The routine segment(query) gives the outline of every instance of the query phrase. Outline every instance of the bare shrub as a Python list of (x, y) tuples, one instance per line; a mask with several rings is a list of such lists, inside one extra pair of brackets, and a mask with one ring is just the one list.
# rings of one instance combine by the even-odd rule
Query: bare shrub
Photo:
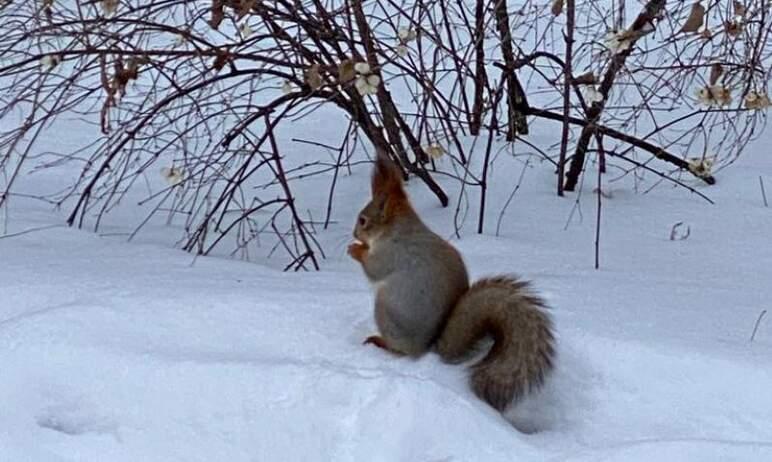
[[(715, 183), (714, 173), (735, 160), (759, 131), (768, 104), (770, 13), (767, 0), (708, 2), (649, 0), (643, 3), (622, 1), (484, 2), (480, 0), (298, 0), (10, 1), (0, 1), (0, 168), (4, 173), (0, 207), (11, 195), (19, 173), (36, 158), (36, 145), (52, 122), (68, 113), (93, 124), (81, 149), (52, 153), (37, 168), (80, 162), (81, 174), (71, 188), (45, 200), (71, 207), (68, 224), (98, 228), (104, 215), (151, 172), (162, 171), (168, 185), (147, 195), (154, 210), (140, 225), (161, 212), (184, 222), (183, 248), (204, 255), (226, 241), (242, 251), (265, 235), (273, 238), (269, 247), (284, 249), (290, 257), (287, 269), (317, 267), (322, 249), (314, 242), (314, 222), (296, 207), (293, 185), (303, 177), (332, 173), (325, 226), (329, 223), (332, 196), (340, 169), (349, 167), (361, 138), (394, 157), (407, 173), (425, 184), (445, 207), (450, 199), (435, 178), (441, 173), (463, 183), (462, 194), (479, 187), (478, 232), (484, 232), (489, 170), (498, 152), (534, 154), (557, 171), (557, 193), (575, 190), (590, 158), (602, 172), (641, 175), (647, 173), (697, 192), (689, 178)], [(286, 159), (276, 128), (325, 107), (337, 108), (340, 141), (299, 139), (309, 147), (308, 159)], [(543, 124), (563, 128), (552, 139), (533, 134)]]

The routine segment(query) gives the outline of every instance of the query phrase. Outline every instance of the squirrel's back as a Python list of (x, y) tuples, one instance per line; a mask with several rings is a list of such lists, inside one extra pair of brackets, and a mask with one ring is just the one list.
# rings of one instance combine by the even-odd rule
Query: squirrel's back
[(439, 334), (445, 320), (461, 296), (468, 290), (469, 284), (468, 276), (464, 262), (457, 250), (427, 228), (418, 228), (409, 231), (397, 232), (379, 241), (371, 256), (375, 260), (391, 259), (395, 269), (380, 281), (376, 281), (376, 321), (381, 331), (389, 336), (403, 352), (412, 355), (419, 355), (429, 350)]

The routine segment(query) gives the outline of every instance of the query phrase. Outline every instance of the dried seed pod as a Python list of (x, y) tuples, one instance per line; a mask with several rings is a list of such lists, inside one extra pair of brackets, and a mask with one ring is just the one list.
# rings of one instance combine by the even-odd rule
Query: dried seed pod
[(736, 16), (745, 16), (747, 10), (744, 4), (743, 4), (739, 1), (735, 0), (733, 1), (733, 5), (734, 11)]
[(681, 32), (697, 32), (704, 23), (704, 17), (706, 12), (705, 7), (701, 5), (701, 3), (697, 2), (692, 5), (690, 13), (686, 21), (681, 29)]
[(227, 51), (218, 48), (215, 59), (213, 63), (213, 68), (218, 71), (222, 70), (228, 63), (232, 61), (232, 55)]
[(574, 83), (582, 85), (594, 85), (597, 81), (595, 76), (593, 72), (587, 72), (574, 78)]
[(338, 64), (338, 80), (342, 83), (346, 83), (352, 80), (356, 77), (355, 65), (353, 60), (347, 59)]
[(715, 63), (711, 66), (711, 70), (709, 79), (709, 83), (710, 85), (714, 85), (716, 84), (723, 73), (723, 69), (721, 65), (719, 63)]
[(119, 0), (101, 0), (101, 6), (104, 13), (107, 16), (114, 14), (116, 12), (119, 5)]
[(725, 21), (724, 26), (726, 32), (729, 36), (736, 37), (742, 33), (743, 27), (743, 23), (739, 21), (731, 20), (733, 21)]
[(242, 19), (246, 15), (249, 13), (254, 6), (256, 2), (255, 0), (241, 0), (238, 5), (237, 12), (237, 16), (238, 20)]
[(216, 30), (224, 19), (224, 0), (212, 0), (211, 15), (209, 22), (210, 27)]
[(551, 7), (551, 11), (554, 16), (558, 16), (562, 13), (564, 5), (564, 0), (553, 0), (552, 6)]
[(315, 90), (319, 89), (322, 85), (323, 81), (322, 77), (320, 73), (320, 66), (317, 62), (305, 71), (304, 75), (304, 79), (311, 89)]

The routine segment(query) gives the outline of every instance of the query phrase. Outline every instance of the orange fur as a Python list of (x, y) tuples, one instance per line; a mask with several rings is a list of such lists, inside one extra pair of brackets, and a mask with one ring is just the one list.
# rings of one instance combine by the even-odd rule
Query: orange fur
[(402, 173), (395, 163), (388, 158), (385, 154), (379, 152), (376, 160), (371, 182), (372, 194), (374, 198), (381, 198), (385, 201), (384, 208), (385, 222), (390, 222), (394, 219), (410, 215), (415, 215), (403, 186)]

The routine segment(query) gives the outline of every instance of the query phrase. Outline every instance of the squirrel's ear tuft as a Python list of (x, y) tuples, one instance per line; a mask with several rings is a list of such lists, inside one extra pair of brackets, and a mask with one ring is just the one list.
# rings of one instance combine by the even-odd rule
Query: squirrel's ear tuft
[(371, 184), (373, 197), (380, 196), (405, 196), (402, 184), (402, 173), (398, 166), (383, 152), (377, 150), (376, 160), (372, 176)]
[(381, 211), (383, 219), (387, 222), (398, 216), (410, 214), (412, 210), (406, 193), (403, 187), (402, 173), (398, 166), (382, 151), (378, 151), (372, 177), (372, 192), (373, 200), (383, 205)]

